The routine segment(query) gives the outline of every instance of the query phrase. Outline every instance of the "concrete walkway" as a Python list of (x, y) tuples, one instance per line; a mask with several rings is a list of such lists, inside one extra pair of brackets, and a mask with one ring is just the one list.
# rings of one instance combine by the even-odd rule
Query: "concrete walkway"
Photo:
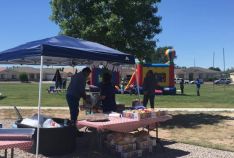
[[(159, 110), (175, 111), (179, 111), (196, 112), (234, 112), (234, 108), (159, 108)], [(62, 110), (68, 110), (68, 107), (41, 107), (41, 109), (45, 110), (49, 109)], [(38, 109), (38, 107), (24, 107), (19, 106), (19, 107), (16, 108), (20, 109)], [(0, 109), (13, 109), (13, 106), (0, 106)]]

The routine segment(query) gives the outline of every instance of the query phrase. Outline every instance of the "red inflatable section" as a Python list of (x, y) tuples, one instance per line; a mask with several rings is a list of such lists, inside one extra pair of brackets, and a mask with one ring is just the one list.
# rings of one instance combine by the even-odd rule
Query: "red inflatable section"
[(143, 82), (143, 80), (142, 76), (144, 75), (142, 75), (143, 71), (142, 73), (143, 69), (143, 66), (141, 64), (137, 64), (137, 72), (138, 82), (139, 86), (142, 86)]
[(174, 64), (171, 64), (169, 67), (169, 87), (174, 87), (175, 86), (174, 77)]

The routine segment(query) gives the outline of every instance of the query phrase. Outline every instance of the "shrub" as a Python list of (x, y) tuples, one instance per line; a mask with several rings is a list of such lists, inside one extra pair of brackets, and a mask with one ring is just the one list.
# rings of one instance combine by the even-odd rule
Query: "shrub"
[(28, 82), (28, 77), (26, 73), (21, 73), (19, 77), (20, 81), (23, 82)]

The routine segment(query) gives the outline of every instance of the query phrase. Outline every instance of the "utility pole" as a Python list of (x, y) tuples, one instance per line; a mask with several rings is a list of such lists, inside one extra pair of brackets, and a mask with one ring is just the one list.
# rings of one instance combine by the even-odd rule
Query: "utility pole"
[[(225, 69), (225, 60), (224, 47), (223, 49), (223, 62), (224, 70), (223, 68), (224, 74), (224, 78), (226, 78)], [(224, 84), (224, 92), (225, 90), (225, 85), (227, 84)]]
[(196, 65), (195, 60), (195, 56), (194, 59), (194, 68)]
[(213, 52), (213, 67), (214, 69), (214, 64), (215, 52)]
[[(213, 69), (214, 67), (215, 69), (214, 64), (215, 52), (213, 52)], [(214, 90), (214, 78), (213, 80), (213, 92)]]
[(225, 58), (224, 47), (223, 50), (223, 59), (224, 69), (224, 73), (225, 71)]

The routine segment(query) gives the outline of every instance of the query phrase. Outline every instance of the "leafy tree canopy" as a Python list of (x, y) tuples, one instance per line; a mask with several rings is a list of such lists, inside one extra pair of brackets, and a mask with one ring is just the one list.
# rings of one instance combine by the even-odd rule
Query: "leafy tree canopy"
[(21, 73), (19, 76), (20, 81), (23, 82), (28, 82), (28, 80), (29, 82), (28, 77), (26, 73)]
[(234, 67), (230, 67), (232, 68), (228, 68), (226, 71), (226, 73), (233, 73), (234, 71)]
[(163, 47), (160, 47), (154, 50), (154, 52), (149, 56), (145, 58), (146, 63), (165, 63), (169, 60), (168, 59), (165, 55), (166, 50), (169, 49), (173, 49), (173, 47), (171, 46), (167, 46)]
[(153, 53), (156, 46), (156, 41), (153, 39), (155, 35), (161, 32), (160, 21), (162, 17), (156, 16), (158, 9), (157, 5), (162, 0), (51, 0), (52, 14), (50, 19), (60, 26), (61, 30), (61, 34), (63, 34), (96, 42), (100, 43), (119, 50), (127, 53), (136, 55), (140, 61), (142, 61)]
[(218, 67), (209, 67), (208, 69), (216, 71), (220, 71), (222, 70)]

